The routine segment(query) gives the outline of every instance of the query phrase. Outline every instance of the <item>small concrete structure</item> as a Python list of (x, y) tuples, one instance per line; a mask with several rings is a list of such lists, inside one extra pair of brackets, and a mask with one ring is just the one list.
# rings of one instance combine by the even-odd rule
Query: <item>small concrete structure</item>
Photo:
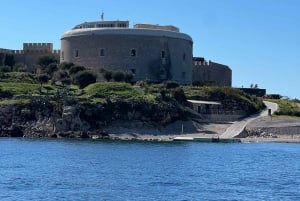
[(219, 122), (229, 122), (238, 120), (242, 118), (246, 115), (245, 111), (231, 111), (225, 110), (220, 102), (211, 101), (191, 100), (186, 100), (190, 103), (191, 103), (190, 107), (195, 111), (200, 114), (203, 119), (205, 120)]
[(220, 102), (210, 101), (191, 100), (189, 100), (187, 101), (191, 103), (192, 103), (193, 109), (194, 110), (201, 114), (219, 114), (221, 112), (222, 106)]

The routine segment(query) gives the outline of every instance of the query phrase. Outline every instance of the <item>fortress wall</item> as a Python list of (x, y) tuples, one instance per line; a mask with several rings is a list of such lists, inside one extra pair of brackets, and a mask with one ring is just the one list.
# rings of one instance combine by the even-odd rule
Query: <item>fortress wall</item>
[(210, 62), (204, 61), (197, 61), (194, 66), (193, 69), (193, 83), (208, 84), (224, 86), (231, 86), (232, 84), (232, 72), (230, 68), (228, 66), (209, 61)]
[(60, 50), (53, 50), (53, 44), (51, 43), (23, 43), (23, 50), (12, 50), (4, 49), (0, 48), (0, 65), (4, 65), (4, 61), (7, 54), (12, 54), (14, 57), (16, 63), (23, 63), (28, 66), (28, 71), (33, 72), (34, 72), (37, 65), (38, 58), (41, 56), (48, 55), (53, 55), (57, 59), (58, 63), (60, 59)]
[[(171, 79), (179, 82), (188, 84), (191, 83), (192, 60), (192, 42), (182, 39), (152, 36), (122, 35), (81, 35), (83, 36), (69, 37), (64, 37), (61, 41), (61, 62), (70, 62), (97, 70), (103, 69), (112, 70), (135, 71), (135, 80), (143, 80), (160, 81), (163, 79)], [(105, 56), (100, 56), (100, 49), (104, 49), (105, 53)], [(136, 56), (131, 56), (131, 51), (134, 48), (136, 52)], [(165, 58), (162, 58), (162, 51), (165, 51)], [(78, 49), (78, 58), (74, 55)]]

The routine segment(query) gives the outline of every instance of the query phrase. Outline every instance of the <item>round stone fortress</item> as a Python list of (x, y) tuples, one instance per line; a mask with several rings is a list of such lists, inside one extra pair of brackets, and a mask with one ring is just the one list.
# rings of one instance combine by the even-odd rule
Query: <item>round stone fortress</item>
[(103, 69), (115, 71), (119, 70), (132, 72), (134, 75), (134, 80), (147, 80), (155, 82), (159, 82), (165, 80), (173, 80), (183, 84), (192, 84), (193, 52), (193, 43), (192, 39), (189, 35), (179, 32), (179, 29), (173, 26), (165, 26), (142, 24), (136, 24), (133, 28), (129, 28), (129, 21), (99, 21), (97, 22), (88, 22), (77, 25), (71, 30), (64, 33), (61, 39), (61, 53), (60, 62), (72, 62), (77, 65), (81, 65), (96, 71)]

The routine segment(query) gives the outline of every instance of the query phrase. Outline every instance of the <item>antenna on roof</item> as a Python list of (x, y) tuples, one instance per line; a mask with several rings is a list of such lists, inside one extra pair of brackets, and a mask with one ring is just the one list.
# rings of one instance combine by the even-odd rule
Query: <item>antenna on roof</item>
[(104, 12), (102, 10), (101, 16), (101, 20), (104, 21)]

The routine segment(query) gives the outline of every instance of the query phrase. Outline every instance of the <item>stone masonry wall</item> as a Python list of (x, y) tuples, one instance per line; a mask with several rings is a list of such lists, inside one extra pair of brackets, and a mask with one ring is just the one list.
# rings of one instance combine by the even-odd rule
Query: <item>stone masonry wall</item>
[[(192, 42), (182, 39), (164, 37), (150, 36), (122, 35), (84, 35), (80, 36), (63, 38), (61, 42), (61, 62), (73, 62), (73, 63), (97, 70), (103, 69), (114, 70), (133, 71), (135, 75), (134, 80), (143, 80), (160, 81), (166, 79), (173, 80), (185, 84), (190, 84), (192, 79)], [(131, 56), (131, 50), (136, 49), (136, 56)], [(105, 56), (101, 56), (99, 52), (104, 48)], [(162, 58), (162, 51), (165, 51), (165, 58)], [(78, 54), (76, 58), (76, 50)]]
[(230, 68), (228, 66), (209, 61), (210, 62), (204, 61), (199, 61), (201, 62), (196, 62), (194, 63), (193, 72), (193, 83), (202, 84), (206, 84), (224, 86), (231, 86), (232, 84), (232, 72)]

